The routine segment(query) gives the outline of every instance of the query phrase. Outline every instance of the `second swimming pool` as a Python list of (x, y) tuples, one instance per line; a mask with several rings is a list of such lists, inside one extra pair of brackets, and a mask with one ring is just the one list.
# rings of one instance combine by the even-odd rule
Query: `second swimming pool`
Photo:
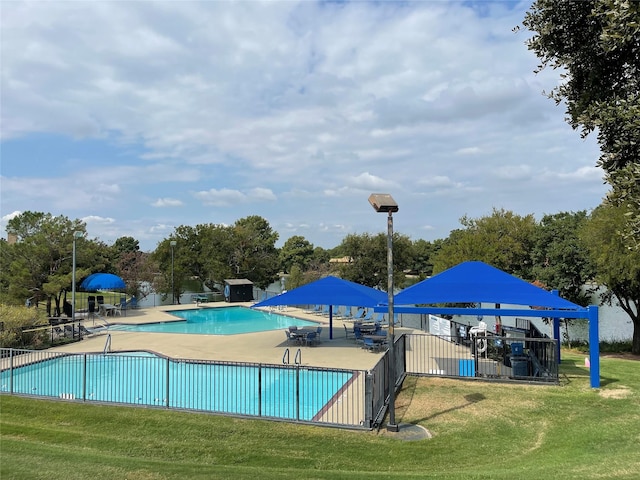
[(111, 330), (144, 332), (227, 335), (250, 333), (274, 330), (285, 329), (291, 326), (318, 326), (317, 323), (299, 319), (275, 313), (238, 306), (234, 307), (201, 308), (195, 309), (170, 311), (169, 313), (185, 320), (172, 322), (154, 323), (138, 325), (114, 325), (110, 327)]
[(74, 400), (155, 406), (233, 414), (303, 420), (309, 421), (318, 415), (331, 399), (354, 376), (352, 371), (311, 368), (291, 368), (284, 366), (172, 360), (144, 352), (131, 352), (120, 354), (80, 354), (64, 355), (41, 352), (26, 352), (16, 357), (16, 361), (32, 359), (33, 363), (0, 371), (0, 392), (13, 393)]

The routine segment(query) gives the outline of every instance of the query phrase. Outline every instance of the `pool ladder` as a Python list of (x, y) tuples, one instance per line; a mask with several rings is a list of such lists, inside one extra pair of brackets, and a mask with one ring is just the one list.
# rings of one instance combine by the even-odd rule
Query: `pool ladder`
[(111, 336), (112, 335), (108, 334), (106, 340), (104, 349), (103, 353), (106, 354), (111, 352)]
[[(290, 355), (289, 348), (287, 348), (284, 353), (283, 358), (283, 364), (287, 365), (290, 364)], [(295, 365), (301, 365), (301, 349), (298, 349), (294, 358), (294, 361)]]

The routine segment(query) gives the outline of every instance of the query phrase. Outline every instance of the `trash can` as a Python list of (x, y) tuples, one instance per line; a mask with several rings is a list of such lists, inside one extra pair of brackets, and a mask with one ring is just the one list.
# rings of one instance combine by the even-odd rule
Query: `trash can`
[(525, 377), (529, 376), (529, 371), (528, 358), (524, 356), (511, 355), (510, 357), (512, 369), (513, 377)]
[(475, 377), (475, 363), (473, 359), (459, 359), (459, 376), (464, 377)]

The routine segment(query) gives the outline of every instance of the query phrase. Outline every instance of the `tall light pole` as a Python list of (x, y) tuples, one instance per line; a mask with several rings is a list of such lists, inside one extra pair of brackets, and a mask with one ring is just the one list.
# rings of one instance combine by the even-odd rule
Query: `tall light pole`
[(395, 420), (395, 385), (396, 381), (394, 320), (394, 293), (393, 270), (393, 219), (392, 214), (398, 211), (398, 205), (390, 194), (374, 194), (370, 194), (369, 201), (376, 212), (388, 213), (387, 228), (388, 232), (387, 239), (388, 294), (388, 321), (389, 325), (388, 330), (389, 355), (388, 368), (388, 376), (390, 384), (389, 389), (389, 421), (387, 427), (388, 431), (398, 432), (399, 428)]
[(75, 299), (76, 289), (76, 239), (83, 237), (83, 232), (79, 231), (74, 231), (73, 236), (72, 262), (72, 313), (71, 317), (73, 322), (75, 322), (75, 317), (76, 303)]
[(176, 246), (176, 242), (177, 241), (174, 240), (170, 241), (171, 251), (171, 275), (172, 297), (172, 304), (175, 305), (175, 299), (174, 278), (174, 247)]

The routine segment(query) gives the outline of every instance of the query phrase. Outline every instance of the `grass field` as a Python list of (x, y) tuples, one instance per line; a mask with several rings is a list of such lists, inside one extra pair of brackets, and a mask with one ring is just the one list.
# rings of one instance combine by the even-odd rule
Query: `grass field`
[(396, 402), (398, 423), (417, 423), (431, 431), (432, 439), (404, 442), (387, 432), (358, 432), (301, 425), (151, 409), (82, 404), (1, 396), (0, 445), (0, 479), (13, 479), (205, 479), (216, 478), (251, 479), (327, 479), (428, 478), (451, 479), (638, 479), (640, 470), (640, 361), (607, 357), (601, 360), (602, 389), (591, 389), (583, 355), (565, 352), (561, 369), (561, 386), (529, 386), (440, 379), (407, 378)]

